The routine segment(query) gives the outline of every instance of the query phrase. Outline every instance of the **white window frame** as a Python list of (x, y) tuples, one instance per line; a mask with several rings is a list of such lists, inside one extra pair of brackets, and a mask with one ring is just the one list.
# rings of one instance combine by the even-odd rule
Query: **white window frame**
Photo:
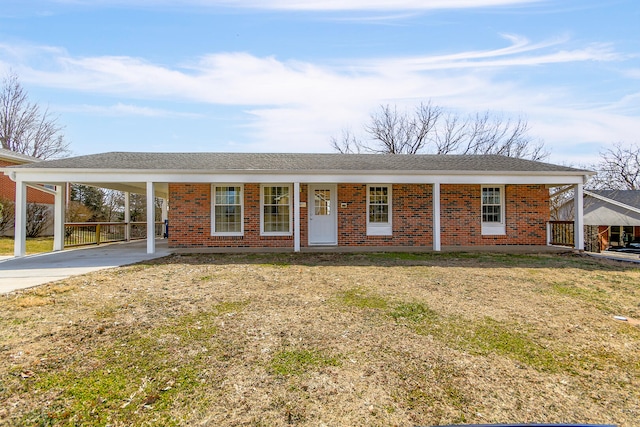
[[(393, 199), (392, 184), (368, 184), (366, 190), (366, 206), (367, 236), (389, 236), (393, 234), (392, 225)], [(387, 193), (388, 201), (388, 221), (383, 223), (381, 222), (370, 222), (370, 188), (386, 187), (388, 191)]]
[[(211, 236), (244, 236), (244, 185), (239, 183), (215, 183), (211, 185)], [(240, 232), (232, 231), (234, 232), (224, 231), (216, 231), (216, 217), (215, 219), (216, 211), (216, 187), (240, 187), (240, 202), (241, 228)]]
[[(505, 185), (482, 185), (480, 195), (481, 201), (480, 218), (482, 223), (481, 230), (482, 235), (506, 235), (505, 208)], [(484, 207), (483, 198), (484, 190), (488, 188), (496, 188), (500, 190), (500, 222), (483, 222), (483, 208)]]
[[(293, 207), (293, 195), (294, 197), (293, 188), (293, 184), (272, 183), (274, 184), (261, 184), (260, 189), (260, 236), (293, 236), (293, 214), (294, 216)], [(269, 187), (287, 187), (289, 192), (289, 200), (288, 204), (289, 208), (289, 232), (268, 232), (264, 230), (264, 189)]]

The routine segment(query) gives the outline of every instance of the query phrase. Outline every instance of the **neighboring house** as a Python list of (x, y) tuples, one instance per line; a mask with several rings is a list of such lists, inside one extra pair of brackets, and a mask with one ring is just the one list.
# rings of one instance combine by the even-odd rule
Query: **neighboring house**
[[(41, 161), (39, 159), (8, 150), (0, 148), (0, 168), (30, 164)], [(54, 197), (52, 193), (45, 188), (40, 189), (36, 188), (28, 188), (26, 200), (29, 203), (35, 203), (52, 207), (54, 203)], [(8, 176), (0, 175), (0, 203), (14, 202), (16, 194), (16, 183), (11, 180)], [(0, 230), (0, 235), (5, 235), (12, 236), (14, 232), (13, 225), (4, 230)], [(45, 234), (51, 234), (53, 230), (49, 225), (45, 230)], [(7, 209), (13, 209), (13, 206), (8, 206)], [(4, 213), (0, 211), (0, 217)]]
[[(502, 156), (341, 154), (169, 153), (105, 153), (43, 162), (4, 169), (23, 189), (30, 182), (66, 183), (71, 181), (161, 197), (169, 202), (169, 247), (176, 248), (227, 250), (255, 250), (268, 249), (297, 251), (328, 247), (357, 250), (370, 249), (441, 250), (442, 246), (453, 247), (507, 245), (547, 245), (546, 224), (549, 219), (549, 187), (575, 185), (577, 195), (582, 196), (582, 186), (593, 173), (589, 171)], [(64, 185), (59, 185), (56, 197), (56, 217), (63, 216)], [(154, 205), (147, 196), (148, 227), (153, 227)], [(155, 240), (147, 238), (147, 252), (155, 252)], [(21, 239), (16, 239), (16, 255), (22, 254)], [(65, 231), (58, 220), (56, 236)], [(54, 239), (54, 248), (62, 249), (60, 240)], [(582, 229), (579, 217), (575, 230)]]
[(612, 248), (627, 246), (631, 243), (640, 241), (640, 190), (584, 190), (584, 222), (586, 226), (598, 226), (598, 234), (602, 243), (600, 249), (606, 249), (605, 245)]

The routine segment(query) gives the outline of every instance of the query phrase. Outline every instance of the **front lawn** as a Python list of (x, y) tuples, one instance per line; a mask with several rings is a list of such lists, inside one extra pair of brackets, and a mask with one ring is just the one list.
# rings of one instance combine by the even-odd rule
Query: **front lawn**
[[(39, 238), (30, 238), (26, 239), (26, 248), (27, 254), (32, 254), (46, 252), (51, 252), (53, 249), (53, 237), (41, 237)], [(14, 255), (14, 239), (7, 237), (0, 237), (0, 255)]]
[(329, 254), (247, 255), (176, 255), (151, 262), (97, 272), (4, 296), (0, 299), (0, 424), (27, 426), (56, 425), (152, 425), (343, 426), (430, 425), (460, 423), (611, 423), (623, 427), (639, 426), (640, 412), (640, 273), (636, 266), (575, 255), (421, 254)]

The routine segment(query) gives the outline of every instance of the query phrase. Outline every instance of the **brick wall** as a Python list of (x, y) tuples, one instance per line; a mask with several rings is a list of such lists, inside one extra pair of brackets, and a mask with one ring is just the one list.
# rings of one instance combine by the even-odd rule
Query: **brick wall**
[[(477, 185), (441, 185), (441, 243), (445, 246), (486, 245), (546, 245), (546, 222), (549, 218), (548, 190), (538, 185), (521, 186), (509, 185), (505, 187), (506, 204), (505, 209), (507, 227), (505, 236), (481, 236), (481, 187)], [(366, 236), (366, 184), (338, 184), (338, 246), (394, 246), (431, 247), (433, 242), (432, 185), (402, 184), (392, 186), (393, 236)], [(170, 184), (169, 247), (187, 248), (192, 247), (224, 247), (235, 248), (248, 247), (293, 248), (293, 236), (260, 236), (260, 184), (244, 184), (244, 236), (211, 236), (211, 184)], [(301, 207), (300, 239), (302, 248), (308, 246), (308, 207)], [(308, 186), (301, 183), (301, 200), (308, 203)]]
[(293, 236), (260, 236), (260, 184), (244, 184), (244, 236), (211, 236), (211, 184), (169, 184), (169, 199), (170, 203), (169, 216), (169, 247), (177, 248), (210, 247), (240, 248), (247, 247), (262, 247), (277, 248), (288, 247), (293, 248)]
[[(7, 198), (15, 201), (16, 183), (3, 173), (0, 173), (0, 198)], [(33, 188), (27, 188), (27, 202), (29, 203), (54, 204), (54, 196), (50, 194), (43, 192)], [(19, 163), (10, 162), (0, 158), (0, 168), (4, 167), (17, 165)]]
[(505, 205), (506, 235), (496, 236), (481, 236), (481, 185), (441, 185), (441, 245), (446, 246), (510, 245), (546, 245), (546, 223), (549, 219), (549, 191), (542, 185), (505, 185)]
[[(433, 239), (432, 190), (432, 185), (406, 184), (392, 186), (392, 216), (393, 234), (389, 236), (367, 236), (366, 231), (367, 210), (366, 201), (367, 186), (363, 184), (339, 184), (338, 189), (338, 246), (406, 246), (419, 247), (426, 246), (431, 247)], [(348, 203), (346, 208), (340, 207), (341, 203)]]

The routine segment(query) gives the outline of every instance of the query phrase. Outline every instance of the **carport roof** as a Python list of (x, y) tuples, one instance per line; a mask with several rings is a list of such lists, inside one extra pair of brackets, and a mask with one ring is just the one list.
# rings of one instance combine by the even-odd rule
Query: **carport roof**
[(92, 170), (205, 171), (209, 172), (216, 171), (270, 171), (277, 172), (332, 171), (355, 172), (377, 171), (418, 172), (503, 172), (541, 174), (548, 173), (578, 175), (591, 175), (591, 171), (528, 160), (497, 155), (408, 155), (386, 154), (348, 154), (330, 153), (324, 154), (296, 153), (155, 153), (133, 152), (110, 152), (99, 154), (95, 154), (40, 162), (14, 167), (22, 169), (57, 170)]

